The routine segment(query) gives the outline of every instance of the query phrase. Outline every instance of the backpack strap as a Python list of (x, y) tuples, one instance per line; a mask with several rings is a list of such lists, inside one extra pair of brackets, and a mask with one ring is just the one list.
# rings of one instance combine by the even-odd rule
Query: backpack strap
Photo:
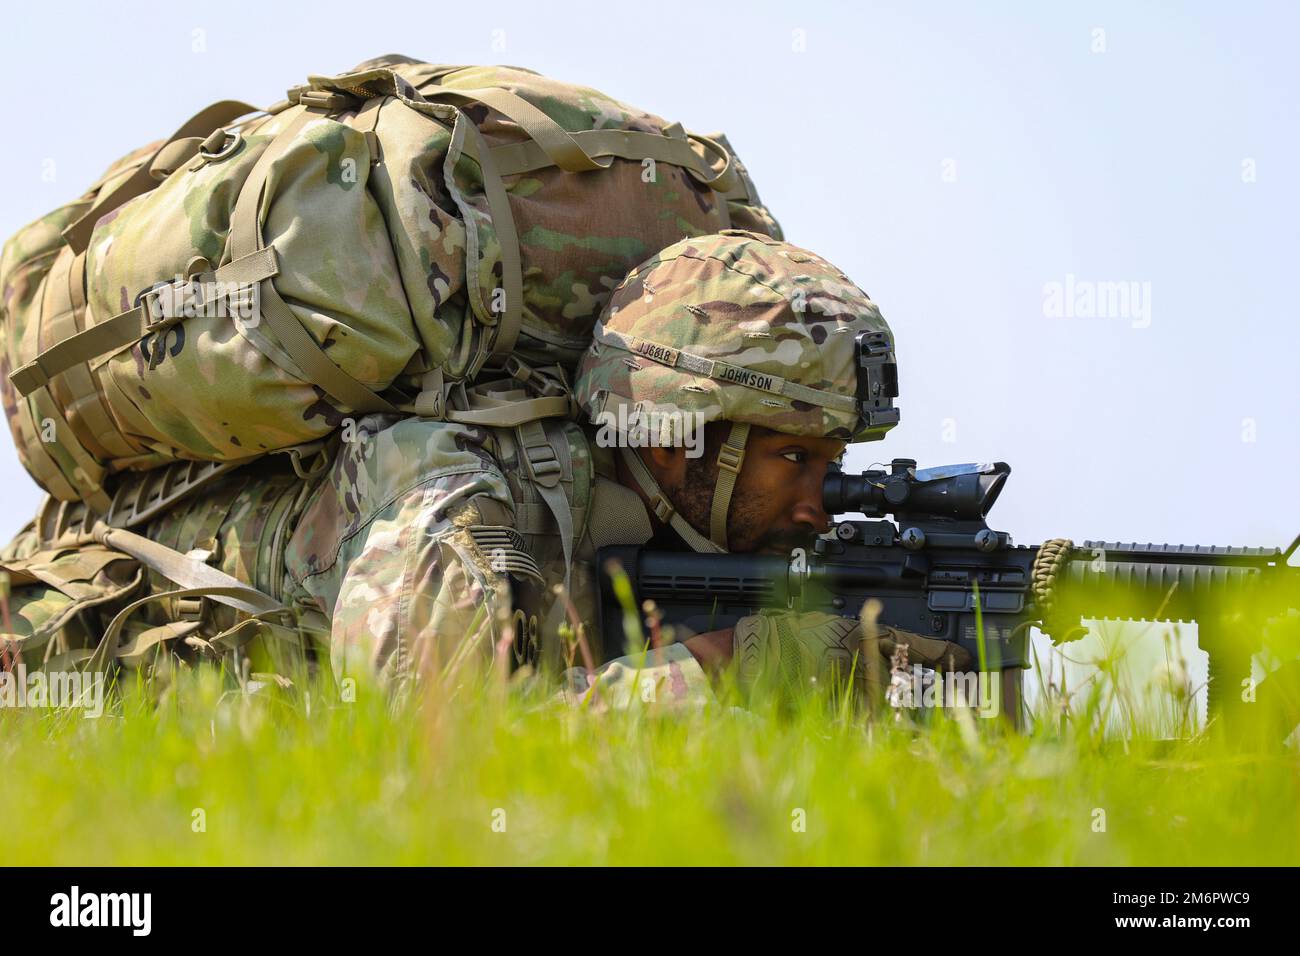
[(100, 523), (94, 531), (94, 538), (107, 546), (131, 556), (152, 570), (189, 591), (197, 592), (212, 588), (216, 589), (210, 596), (218, 602), (250, 614), (284, 609), (284, 605), (269, 595), (212, 566), (136, 533), (123, 529), (112, 529)]
[(453, 170), (460, 155), (467, 155), (478, 164), (485, 197), (491, 214), (492, 226), (497, 235), (502, 272), (502, 287), (504, 294), (504, 309), (498, 317), (480, 301), (478, 281), (468, 283), (471, 300), (478, 303), (480, 316), (490, 325), (494, 320), (497, 327), (489, 351), (480, 350), (469, 370), (468, 379), (475, 377), (490, 356), (508, 357), (513, 351), (522, 327), (523, 311), (523, 288), (520, 246), (513, 214), (501, 174), (497, 170), (492, 154), (476, 124), (462, 111), (457, 111), (446, 161), (446, 169)]
[(204, 109), (187, 121), (156, 151), (151, 159), (142, 163), (128, 179), (107, 195), (100, 197), (90, 209), (62, 232), (63, 238), (77, 254), (86, 250), (95, 225), (100, 218), (134, 198), (154, 188), (158, 181), (149, 173), (153, 162), (165, 154), (170, 157), (174, 155), (173, 145), (178, 141), (194, 138), (202, 139), (215, 130), (246, 114), (257, 112), (257, 108), (239, 101), (220, 101)]
[[(147, 595), (128, 604), (114, 616), (90, 660), (91, 669), (104, 670), (111, 659), (126, 653), (137, 656), (160, 641), (179, 636), (178, 628), (153, 629), (148, 647), (137, 646), (143, 634), (124, 647), (119, 645), (119, 636), (134, 611), (147, 604), (167, 599), (208, 598), (258, 617), (288, 612), (289, 608), (269, 595), (212, 566), (130, 531), (110, 528), (101, 522), (93, 529), (96, 540), (108, 547), (132, 557), (169, 580), (183, 586), (179, 589)], [(181, 621), (173, 624), (197, 623)]]
[(444, 418), (451, 422), (497, 427), (514, 427), (548, 417), (569, 417), (572, 403), (568, 396), (548, 396), (522, 399), (503, 400), (492, 407), (483, 407), (466, 411), (447, 410)]
[[(213, 585), (154, 593), (133, 601), (120, 610), (111, 621), (94, 653), (90, 659), (89, 669), (102, 671), (107, 669), (110, 659), (120, 656), (126, 648), (131, 648), (133, 653), (138, 654), (142, 651), (127, 644), (125, 648), (119, 643), (120, 635), (130, 616), (137, 610), (147, 604), (163, 600), (199, 597), (206, 597), (228, 604), (243, 602), (247, 607), (248, 599), (262, 593), (241, 583), (234, 585)], [(276, 608), (254, 613), (258, 615), (282, 611), (287, 612), (288, 608)], [(164, 639), (169, 635), (161, 630), (157, 638)], [(201, 624), (201, 622), (172, 622), (176, 624), (192, 623)]]
[(455, 103), (479, 102), (497, 111), (520, 127), (528, 136), (549, 157), (550, 163), (568, 172), (584, 172), (607, 168), (612, 160), (597, 162), (574, 136), (543, 111), (515, 93), (503, 88), (488, 88), (463, 90), (438, 87), (423, 95), (430, 102), (448, 101)]
[[(676, 136), (631, 130), (588, 130), (568, 134), (585, 154), (592, 157), (616, 157), (638, 162), (650, 159), (684, 168), (694, 179), (720, 193), (726, 193), (735, 188), (736, 180), (731, 153), (711, 138), (693, 133)], [(539, 142), (531, 140), (492, 148), (492, 156), (500, 176), (514, 175), (557, 164)], [(709, 154), (721, 160), (721, 166), (715, 167), (707, 159)], [(697, 153), (692, 144), (698, 144), (701, 151)]]
[[(573, 418), (577, 414), (572, 392), (561, 369), (535, 369), (515, 356), (509, 356), (503, 369), (511, 378), (484, 382), (466, 389), (461, 383), (449, 390), (443, 383), (440, 370), (425, 375), (424, 388), (414, 404), (401, 406), (402, 410), (428, 415), (420, 409), (432, 410), (430, 416), (452, 422), (490, 427), (511, 428), (545, 418)], [(448, 400), (447, 391), (454, 392), (454, 399)]]
[(514, 438), (518, 447), (518, 458), (526, 473), (528, 479), (550, 511), (555, 520), (561, 543), (565, 567), (564, 586), (567, 593), (570, 587), (575, 539), (575, 523), (568, 499), (561, 484), (564, 469), (551, 437), (541, 421), (534, 420), (514, 427)]
[[(66, 338), (40, 353), (30, 362), (13, 371), (9, 376), (11, 383), (24, 397), (48, 386), (52, 378), (79, 364), (114, 354), (132, 345), (148, 333), (181, 321), (182, 316), (166, 314), (169, 310), (159, 297), (159, 290), (171, 283), (163, 283), (140, 295), (132, 308)], [(263, 288), (272, 286), (268, 279), (278, 273), (278, 262), (273, 249), (258, 248), (218, 269), (211, 276), (203, 276), (225, 287), (246, 287), (261, 281)], [(294, 322), (305, 336), (310, 337), (294, 317)]]
[[(52, 457), (77, 491), (77, 497), (83, 500), (98, 513), (105, 513), (111, 501), (103, 488), (107, 470), (98, 462), (75, 440), (50, 443)], [(46, 388), (42, 388), (29, 398), (34, 420), (38, 422), (48, 419), (56, 423), (65, 421)], [(59, 462), (60, 452), (70, 460)]]
[[(72, 435), (59, 435), (60, 440), (75, 440), (99, 461), (131, 457), (145, 450), (142, 446), (131, 444), (118, 427), (103, 401), (101, 389), (87, 367), (75, 364), (67, 370), (63, 379), (51, 391), (65, 418)], [(87, 319), (85, 288), (86, 253), (77, 254), (65, 247), (58, 255), (46, 280), (40, 318), (39, 346), (47, 347), (84, 330)]]

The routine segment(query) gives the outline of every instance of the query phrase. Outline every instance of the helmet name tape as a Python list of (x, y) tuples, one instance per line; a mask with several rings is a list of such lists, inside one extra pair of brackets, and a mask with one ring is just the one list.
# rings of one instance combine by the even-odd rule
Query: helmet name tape
[(607, 329), (600, 323), (595, 327), (594, 336), (597, 341), (646, 358), (670, 367), (678, 367), (704, 377), (732, 384), (737, 384), (827, 408), (860, 413), (860, 404), (854, 397), (811, 387), (788, 381), (782, 377), (702, 357), (632, 335), (627, 335)]
[(774, 391), (774, 377), (768, 374), (760, 373), (747, 369), (727, 365), (719, 368), (719, 363), (714, 362), (715, 377), (727, 381), (766, 391)]
[(636, 354), (642, 355), (664, 365), (671, 367), (676, 366), (680, 354), (677, 349), (642, 340), (636, 340), (633, 350)]

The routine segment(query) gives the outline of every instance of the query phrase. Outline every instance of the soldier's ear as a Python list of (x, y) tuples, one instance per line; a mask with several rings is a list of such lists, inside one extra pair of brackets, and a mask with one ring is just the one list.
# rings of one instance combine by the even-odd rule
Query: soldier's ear
[(649, 465), (657, 481), (665, 487), (673, 487), (679, 485), (684, 477), (685, 467), (685, 449), (680, 446), (651, 446), (643, 451), (648, 454)]

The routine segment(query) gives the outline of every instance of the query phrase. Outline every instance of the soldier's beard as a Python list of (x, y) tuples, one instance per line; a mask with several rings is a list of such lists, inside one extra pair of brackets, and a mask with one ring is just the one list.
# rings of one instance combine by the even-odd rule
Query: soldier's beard
[[(816, 534), (812, 529), (791, 529), (781, 530), (768, 527), (762, 501), (748, 500), (733, 492), (729, 507), (727, 549), (734, 553), (788, 553), (796, 547), (810, 547)], [(708, 538), (713, 498), (717, 482), (716, 455), (707, 455), (701, 458), (687, 460), (683, 481), (676, 486), (665, 489), (677, 510), (697, 531)]]

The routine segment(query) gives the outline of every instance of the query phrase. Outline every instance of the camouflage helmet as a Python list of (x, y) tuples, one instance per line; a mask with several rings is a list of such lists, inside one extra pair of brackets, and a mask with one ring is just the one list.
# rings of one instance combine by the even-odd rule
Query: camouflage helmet
[(719, 234), (680, 240), (630, 272), (612, 294), (595, 329), (593, 344), (580, 362), (575, 389), (577, 401), (593, 422), (622, 431), (631, 420), (658, 430), (657, 444), (673, 444), (669, 432), (691, 414), (698, 422), (729, 421), (734, 424), (718, 455), (719, 478), (713, 501), (709, 539), (704, 539), (674, 510), (639, 457), (624, 447), (620, 453), (661, 519), (670, 523), (695, 550), (725, 551), (727, 510), (751, 425), (760, 425), (786, 434), (857, 441), (878, 440), (899, 421), (892, 333), (875, 304), (837, 268), (811, 252), (757, 233), (729, 229)]

